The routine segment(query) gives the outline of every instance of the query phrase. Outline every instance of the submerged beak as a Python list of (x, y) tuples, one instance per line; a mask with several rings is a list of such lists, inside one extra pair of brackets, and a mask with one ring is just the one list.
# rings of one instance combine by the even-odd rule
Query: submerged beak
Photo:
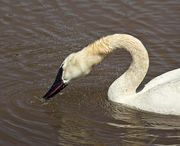
[(47, 100), (53, 97), (54, 96), (67, 86), (67, 84), (63, 82), (62, 77), (63, 70), (62, 66), (61, 66), (58, 72), (55, 80), (53, 84), (49, 90), (43, 97), (43, 98)]

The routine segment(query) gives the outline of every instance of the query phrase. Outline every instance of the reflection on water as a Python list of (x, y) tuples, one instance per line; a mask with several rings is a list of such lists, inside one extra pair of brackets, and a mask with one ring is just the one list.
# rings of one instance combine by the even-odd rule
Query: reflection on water
[(109, 86), (128, 66), (131, 59), (128, 53), (121, 51), (112, 54), (88, 76), (73, 82), (62, 93), (52, 100), (48, 102), (41, 101), (40, 97), (44, 94), (54, 78), (60, 64), (67, 55), (84, 47), (89, 43), (107, 34), (120, 33), (128, 33), (137, 37), (142, 40), (148, 50), (150, 57), (150, 68), (144, 83), (156, 76), (173, 69), (178, 68), (180, 64), (179, 35), (180, 31), (179, 24), (180, 20), (178, 11), (179, 0), (170, 1), (166, 0), (162, 1), (145, 0), (137, 1), (120, 1), (116, 2), (108, 0), (104, 1), (85, 1), (79, 0), (75, 2), (60, 1), (56, 0), (49, 1), (45, 0), (32, 1), (8, 0), (1, 0), (0, 5), (0, 62), (1, 66), (0, 79), (1, 96), (0, 109), (0, 145), (36, 146), (77, 145), (95, 145), (100, 146), (113, 145), (154, 145), (159, 144), (163, 145), (167, 144), (171, 145), (180, 144), (180, 117), (176, 116), (164, 116), (156, 114), (142, 112), (130, 109), (119, 104), (112, 103), (107, 100), (107, 91)]

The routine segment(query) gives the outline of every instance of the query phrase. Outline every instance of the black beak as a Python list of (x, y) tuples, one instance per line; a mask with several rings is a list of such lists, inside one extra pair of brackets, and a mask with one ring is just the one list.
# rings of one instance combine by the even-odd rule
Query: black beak
[(49, 90), (43, 97), (43, 98), (47, 100), (53, 97), (54, 96), (67, 86), (68, 85), (64, 83), (62, 79), (62, 76), (63, 70), (62, 66), (61, 66), (58, 72), (55, 80), (53, 84)]

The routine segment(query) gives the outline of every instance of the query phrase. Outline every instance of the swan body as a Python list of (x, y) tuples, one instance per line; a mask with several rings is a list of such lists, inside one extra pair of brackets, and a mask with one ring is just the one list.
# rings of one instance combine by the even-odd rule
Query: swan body
[[(132, 57), (132, 62), (128, 70), (117, 79), (113, 82), (108, 91), (108, 99), (114, 102), (120, 103), (131, 107), (146, 111), (164, 114), (176, 115), (180, 115), (180, 68), (170, 71), (159, 76), (155, 78), (145, 85), (145, 86), (140, 92), (136, 92), (136, 90), (144, 78), (148, 70), (149, 66), (149, 60), (148, 53), (146, 49), (139, 39), (127, 34), (114, 34), (102, 38), (89, 45), (83, 49), (75, 53), (70, 54), (64, 61), (61, 66), (60, 70), (53, 85), (50, 90), (54, 88), (56, 82), (58, 81), (57, 78), (62, 78), (60, 79), (63, 84), (67, 84), (73, 79), (82, 76), (86, 75), (92, 70), (93, 66), (99, 63), (110, 53), (117, 49), (124, 49), (128, 51)], [(55, 92), (61, 88), (62, 84), (54, 91), (50, 91), (43, 97), (46, 98), (53, 97)]]
[(121, 103), (131, 107), (133, 107), (146, 111), (158, 113), (162, 114), (175, 115), (180, 115), (180, 69), (175, 69), (175, 70), (167, 72), (155, 78), (145, 85), (145, 87), (140, 92), (132, 94), (128, 96), (118, 96), (118, 94), (113, 94), (116, 93), (113, 89), (109, 88), (108, 96), (109, 100), (119, 103)]

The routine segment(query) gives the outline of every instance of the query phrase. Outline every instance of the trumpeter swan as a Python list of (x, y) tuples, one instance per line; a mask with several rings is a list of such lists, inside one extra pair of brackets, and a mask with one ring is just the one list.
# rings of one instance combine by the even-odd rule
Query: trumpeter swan
[(87, 75), (91, 71), (93, 66), (99, 63), (104, 59), (106, 55), (117, 49), (124, 49), (128, 51), (132, 57), (132, 61), (130, 66), (126, 72), (113, 82), (108, 91), (108, 96), (109, 100), (119, 103), (125, 104), (125, 105), (147, 111), (164, 114), (180, 115), (180, 68), (168, 72), (155, 78), (145, 85), (144, 89), (140, 92), (136, 92), (137, 87), (138, 87), (144, 78), (147, 72), (149, 65), (149, 59), (147, 51), (141, 41), (134, 37), (130, 35), (126, 34), (114, 34), (102, 38), (89, 45), (83, 49), (75, 53), (70, 54), (64, 61), (61, 66), (54, 82), (52, 86), (49, 91), (45, 94), (43, 98), (48, 99), (52, 97), (65, 87), (72, 79), (82, 76)]

